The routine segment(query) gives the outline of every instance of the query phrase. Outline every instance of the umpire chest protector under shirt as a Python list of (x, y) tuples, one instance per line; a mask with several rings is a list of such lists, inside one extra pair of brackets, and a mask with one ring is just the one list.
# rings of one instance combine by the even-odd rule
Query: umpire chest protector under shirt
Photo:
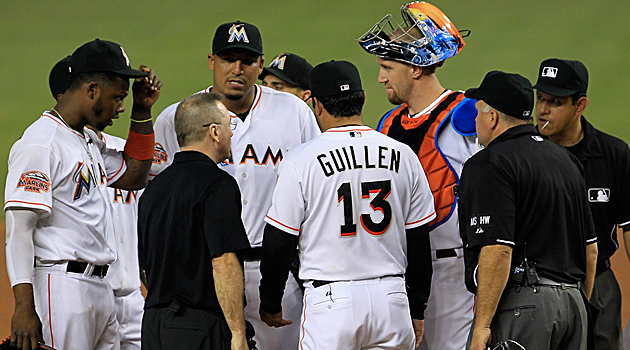
[[(584, 279), (586, 274), (586, 245), (597, 241), (586, 199), (583, 194), (586, 190), (577, 160), (565, 150), (540, 136), (533, 125), (526, 124), (510, 128), (491, 142), (488, 147), (469, 159), (465, 164), (460, 183), (461, 194), (459, 208), (460, 231), (468, 250), (475, 251), (486, 245), (504, 244), (513, 248), (512, 265), (518, 265), (523, 261), (526, 253), (529, 262), (536, 262), (536, 268), (540, 276), (559, 282), (576, 283)], [(467, 254), (467, 284), (474, 279), (471, 275), (478, 261), (469, 261)]]

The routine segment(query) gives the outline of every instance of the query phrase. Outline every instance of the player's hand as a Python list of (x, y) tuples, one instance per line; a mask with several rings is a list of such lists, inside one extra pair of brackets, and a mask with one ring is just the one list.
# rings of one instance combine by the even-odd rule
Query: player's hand
[(265, 322), (268, 326), (273, 327), (281, 327), (286, 326), (292, 324), (292, 322), (288, 320), (284, 320), (282, 317), (282, 312), (275, 314), (268, 313), (261, 308), (259, 311), (260, 316), (262, 321)]
[(486, 327), (480, 328), (482, 327), (475, 327), (471, 343), (470, 350), (486, 350), (491, 340), (491, 332), (490, 328)]
[(418, 348), (422, 340), (424, 332), (424, 320), (414, 319), (412, 319), (412, 322), (415, 334), (416, 341), (415, 344), (415, 348)]
[(158, 99), (161, 93), (162, 81), (160, 81), (158, 76), (156, 76), (153, 70), (142, 64), (138, 69), (145, 72), (149, 72), (149, 76), (137, 79), (133, 82), (132, 89), (134, 104), (135, 107), (141, 106), (149, 110)]
[(30, 350), (39, 348), (39, 341), (43, 342), (42, 329), (41, 323), (33, 307), (16, 306), (16, 308), (11, 321), (11, 344), (19, 349)]

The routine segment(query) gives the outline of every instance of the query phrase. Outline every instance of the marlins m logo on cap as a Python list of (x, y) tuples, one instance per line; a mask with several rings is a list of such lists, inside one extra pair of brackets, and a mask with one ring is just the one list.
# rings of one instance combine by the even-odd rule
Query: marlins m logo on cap
[(232, 26), (228, 31), (230, 35), (228, 41), (228, 42), (241, 41), (241, 40), (246, 43), (249, 43), (249, 40), (243, 24), (241, 23), (237, 23)]
[(280, 70), (284, 70), (285, 63), (287, 58), (286, 55), (282, 54), (273, 59), (274, 60), (270, 63), (270, 67), (274, 67), (280, 69)]
[(558, 72), (558, 68), (554, 67), (544, 67), (542, 71), (542, 77), (555, 78), (556, 78)]

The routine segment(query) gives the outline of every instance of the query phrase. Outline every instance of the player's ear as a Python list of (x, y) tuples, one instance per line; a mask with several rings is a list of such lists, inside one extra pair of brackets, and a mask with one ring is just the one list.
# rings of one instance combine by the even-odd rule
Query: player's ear
[(260, 58), (259, 69), (259, 75), (258, 73), (259, 77), (262, 72), (264, 67), (264, 58), (261, 54)]
[(421, 67), (413, 65), (409, 65), (409, 69), (411, 70), (411, 77), (414, 79), (419, 79), (423, 74), (425, 67)]
[(301, 93), (301, 99), (307, 103), (311, 97), (311, 90), (303, 90)]
[(207, 56), (208, 56), (208, 60), (209, 70), (212, 71), (214, 70), (214, 55), (209, 53)]
[(101, 86), (99, 86), (96, 82), (92, 81), (85, 85), (85, 89), (90, 99), (95, 99), (97, 94), (101, 91)]

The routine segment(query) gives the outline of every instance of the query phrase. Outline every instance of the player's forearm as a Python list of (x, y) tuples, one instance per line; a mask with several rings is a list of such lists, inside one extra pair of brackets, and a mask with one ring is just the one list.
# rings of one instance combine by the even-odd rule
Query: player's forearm
[(298, 241), (298, 236), (292, 235), (278, 229), (272, 225), (266, 224), (264, 232), (262, 250), (261, 269), (260, 267), (262, 277), (259, 290), (261, 302), (260, 306), (264, 311), (274, 314), (281, 312), (281, 303), (291, 264), (291, 260)]
[(511, 263), (512, 248), (504, 245), (492, 245), (490, 246), (485, 246), (481, 249), (479, 257), (477, 299), (477, 307), (475, 315), (475, 328), (489, 328), (497, 308), (499, 301), (508, 281)]
[(628, 258), (629, 262), (630, 260), (630, 225), (629, 225), (622, 227), (623, 233), (623, 237), (626, 254)]
[(224, 253), (224, 254), (214, 257), (212, 261), (214, 282), (216, 294), (220, 305), (227, 323), (232, 333), (232, 338), (245, 337), (245, 324), (243, 307), (244, 279), (243, 272), (235, 253)]
[(597, 243), (593, 243), (586, 246), (586, 277), (584, 283), (584, 290), (586, 295), (589, 300), (592, 293), (596, 271), (597, 263), (598, 250)]
[(23, 310), (35, 312), (34, 296), (33, 289), (33, 285), (30, 283), (21, 283), (16, 285), (12, 287), (15, 301), (15, 310)]
[(432, 275), (432, 268), (431, 249), (429, 235), (428, 224), (423, 226), (406, 230), (407, 242), (407, 256), (408, 264), (405, 276), (410, 307), (411, 315), (413, 319), (420, 320), (424, 320), (424, 312), (430, 294)]
[(35, 210), (25, 209), (8, 209), (6, 212), (6, 258), (7, 270), (11, 286), (14, 286), (21, 283), (32, 283), (34, 254), (33, 234), (38, 220), (38, 214)]

